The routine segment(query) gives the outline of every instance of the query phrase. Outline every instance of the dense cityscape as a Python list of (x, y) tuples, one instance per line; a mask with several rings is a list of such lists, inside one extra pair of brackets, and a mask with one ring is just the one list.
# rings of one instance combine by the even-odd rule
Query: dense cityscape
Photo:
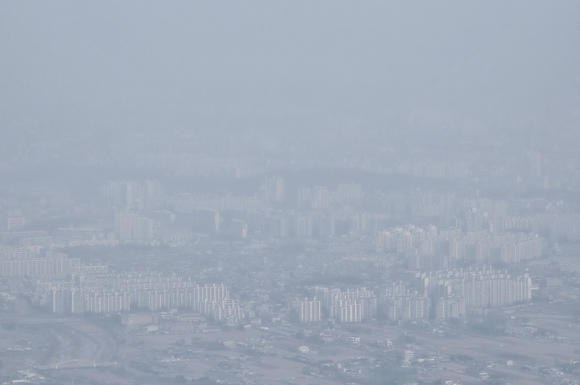
[(573, 0), (541, 1), (344, 2), (150, 1), (66, 1), (34, 2), (4, 0), (0, 2), (0, 384), (73, 385), (472, 385), (580, 385), (580, 182), (579, 3)]
[[(255, 148), (249, 157), (231, 156), (231, 148), (223, 148), (221, 164), (208, 159), (200, 152), (163, 171), (163, 177), (154, 179), (156, 168), (125, 157), (126, 170), (143, 170), (143, 179), (98, 175), (114, 158), (93, 159), (95, 164), (83, 165), (83, 157), (63, 160), (94, 176), (78, 192), (75, 179), (67, 185), (37, 178), (34, 189), (16, 176), (28, 167), (51, 159), (14, 160), (14, 152), (28, 158), (43, 156), (34, 149), (48, 146), (41, 140), (27, 143), (14, 140), (2, 162), (7, 178), (0, 203), (5, 214), (0, 269), (2, 280), (2, 375), (5, 380), (52, 383), (60, 381), (122, 383), (138, 381), (247, 384), (323, 384), (338, 383), (373, 384), (392, 378), (401, 383), (449, 384), (492, 383), (575, 383), (580, 378), (573, 358), (580, 331), (578, 297), (580, 263), (576, 257), (580, 235), (580, 202), (575, 192), (580, 183), (579, 154), (560, 143), (503, 153), (521, 160), (503, 163), (505, 167), (479, 175), (478, 163), (502, 162), (493, 154), (476, 156), (480, 142), (473, 143), (469, 159), (438, 163), (410, 156), (387, 154), (348, 159), (348, 166), (335, 167), (335, 160), (310, 158), (285, 169), (262, 145), (267, 134), (254, 133), (236, 144)], [(124, 141), (138, 155), (148, 142)], [(498, 140), (497, 146), (509, 146), (509, 137)], [(270, 169), (237, 165), (271, 164)]]

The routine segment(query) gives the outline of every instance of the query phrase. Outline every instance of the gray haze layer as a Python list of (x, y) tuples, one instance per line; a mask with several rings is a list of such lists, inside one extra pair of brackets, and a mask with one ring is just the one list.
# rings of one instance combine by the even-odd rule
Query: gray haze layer
[(334, 115), (353, 117), (380, 129), (403, 129), (416, 116), (456, 116), (462, 121), (474, 121), (486, 128), (569, 129), (578, 122), (580, 41), (578, 1), (519, 1), (359, 2), (330, 1), (310, 2), (241, 2), (61, 1), (39, 2), (1, 1), (0, 6), (0, 120), (5, 128), (29, 125), (39, 129), (85, 130), (182, 128), (217, 125), (235, 131), (236, 125), (259, 126), (272, 115), (286, 117), (276, 123), (280, 128), (295, 128), (303, 117)]

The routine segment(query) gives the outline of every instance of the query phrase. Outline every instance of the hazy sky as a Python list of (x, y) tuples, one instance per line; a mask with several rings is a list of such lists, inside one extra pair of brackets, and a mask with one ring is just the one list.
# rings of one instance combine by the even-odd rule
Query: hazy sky
[(344, 114), (357, 117), (391, 115), (406, 117), (417, 111), (442, 111), (491, 124), (496, 120), (520, 117), (544, 123), (570, 115), (580, 104), (580, 1), (567, 1), (379, 1), (351, 2), (335, 1), (41, 1), (0, 1), (0, 122), (5, 128), (28, 121), (43, 127), (62, 127), (67, 129), (139, 127), (160, 129), (165, 125), (195, 125), (199, 114), (256, 115), (264, 114), (299, 115)]

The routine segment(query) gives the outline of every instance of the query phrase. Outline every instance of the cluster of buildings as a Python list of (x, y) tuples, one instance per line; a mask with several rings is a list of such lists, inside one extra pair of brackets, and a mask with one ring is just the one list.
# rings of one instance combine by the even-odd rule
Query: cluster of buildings
[(363, 287), (343, 291), (337, 288), (313, 287), (314, 299), (294, 300), (291, 307), (298, 313), (300, 322), (307, 323), (331, 320), (343, 323), (359, 322), (379, 318), (396, 321), (405, 320), (421, 320), (458, 318), (477, 313), (489, 308), (504, 306), (532, 300), (532, 281), (529, 275), (513, 276), (507, 272), (485, 267), (481, 269), (454, 269), (417, 273), (413, 282), (409, 283), (397, 282), (377, 292)]
[(165, 192), (163, 187), (158, 181), (147, 180), (143, 181), (111, 181), (101, 187), (101, 196), (110, 204), (115, 207), (130, 210), (143, 210), (157, 207), (162, 201), (165, 196)]
[(228, 287), (221, 285), (205, 285), (201, 286), (189, 280), (178, 277), (143, 271), (123, 274), (116, 274), (105, 272), (101, 272), (90, 274), (72, 274), (70, 281), (37, 281), (36, 286), (36, 298), (40, 306), (48, 307), (53, 313), (83, 313), (87, 312), (98, 313), (127, 312), (133, 310), (159, 311), (173, 309), (188, 309), (212, 317), (217, 320), (236, 323), (244, 317), (244, 310), (237, 301), (230, 299)]
[[(380, 318), (394, 321), (459, 318), (490, 307), (507, 305), (531, 299), (531, 278), (527, 275), (515, 276), (480, 266), (503, 263), (514, 267), (531, 260), (540, 260), (548, 241), (572, 241), (580, 239), (580, 215), (559, 213), (558, 207), (543, 207), (535, 202), (524, 202), (510, 212), (507, 202), (476, 197), (466, 198), (454, 193), (435, 190), (382, 191), (367, 192), (359, 183), (343, 183), (330, 187), (319, 185), (297, 187), (292, 198), (287, 181), (282, 176), (262, 176), (253, 195), (167, 193), (158, 181), (113, 181), (101, 186), (101, 197), (114, 214), (114, 221), (99, 221), (76, 228), (71, 226), (48, 231), (26, 231), (27, 218), (16, 212), (9, 213), (6, 232), (0, 234), (2, 243), (12, 245), (0, 247), (0, 277), (34, 278), (36, 303), (56, 313), (103, 313), (139, 310), (187, 309), (232, 324), (239, 322), (255, 310), (261, 316), (273, 317), (266, 302), (263, 309), (231, 298), (226, 285), (200, 285), (179, 275), (174, 276), (144, 271), (125, 273), (111, 273), (106, 265), (89, 265), (56, 251), (67, 246), (113, 246), (130, 243), (179, 247), (226, 239), (245, 240), (248, 247), (255, 241), (278, 241), (292, 239), (300, 242), (323, 241), (329, 246), (336, 240), (336, 249), (355, 250), (349, 255), (341, 250), (341, 256), (348, 259), (359, 253), (377, 266), (391, 266), (396, 263), (419, 274), (413, 282), (377, 283), (371, 287), (314, 287), (310, 297), (289, 302), (300, 323), (328, 322), (353, 323)], [(179, 164), (204, 165), (198, 158), (179, 158)], [(428, 170), (428, 174), (447, 175), (439, 165)], [(531, 205), (537, 214), (513, 215)], [(343, 265), (365, 264), (367, 261), (343, 260)], [(392, 226), (402, 222), (423, 224), (417, 225)], [(236, 165), (227, 163), (221, 166), (231, 170)]]
[(397, 253), (405, 256), (409, 268), (418, 270), (448, 268), (467, 263), (486, 264), (500, 261), (510, 264), (517, 264), (526, 260), (539, 258), (542, 254), (543, 248), (542, 239), (535, 233), (496, 233), (485, 230), (480, 230), (464, 232), (459, 228), (446, 229), (440, 230), (435, 226), (420, 227), (412, 225), (408, 225), (404, 227), (395, 227), (377, 233), (375, 237), (375, 246), (377, 252)]
[(115, 221), (115, 229), (120, 241), (151, 241), (155, 239), (157, 235), (157, 222), (151, 218), (131, 212), (122, 212), (116, 214)]
[(44, 257), (40, 257), (32, 251), (25, 248), (5, 248), (0, 260), (0, 277), (10, 277), (33, 278), (44, 277), (54, 279), (61, 279), (66, 277), (76, 270), (80, 269), (81, 263), (78, 258), (68, 258), (65, 254), (59, 253), (48, 253)]
[(510, 305), (516, 303), (527, 302), (532, 299), (532, 280), (528, 274), (514, 277), (507, 272), (485, 267), (481, 269), (455, 269), (417, 273), (413, 285), (407, 285), (400, 282), (389, 287), (381, 297), (382, 310), (388, 319), (397, 320), (415, 320), (432, 318), (441, 319), (459, 318), (471, 314), (477, 313), (489, 308)]
[[(101, 196), (116, 209), (114, 230), (89, 233), (66, 243), (73, 246), (115, 245), (121, 243), (165, 244), (176, 247), (198, 242), (202, 236), (216, 236), (239, 240), (268, 239), (320, 239), (329, 240), (347, 234), (373, 237), (375, 252), (404, 256), (408, 268), (416, 270), (447, 269), (462, 266), (489, 264), (501, 262), (512, 265), (539, 258), (543, 255), (547, 242), (570, 241), (580, 240), (580, 215), (560, 213), (557, 207), (535, 207), (537, 202), (523, 202), (523, 208), (530, 207), (544, 213), (517, 216), (510, 212), (507, 202), (483, 198), (463, 198), (454, 193), (441, 191), (416, 189), (403, 192), (376, 192), (369, 194), (358, 183), (342, 183), (333, 188), (318, 185), (298, 187), (292, 202), (285, 179), (275, 175), (262, 177), (254, 195), (243, 196), (223, 195), (168, 194), (157, 181), (125, 181), (109, 182), (101, 188)], [(434, 223), (420, 226), (410, 225), (392, 227), (393, 219), (402, 217), (421, 219), (417, 223)]]
[(317, 298), (320, 298), (323, 307), (328, 313), (329, 318), (341, 323), (362, 322), (360, 321), (376, 318), (377, 310), (377, 298), (374, 292), (364, 287), (360, 288), (348, 289), (345, 291), (335, 288), (319, 287), (315, 287), (314, 291)]
[(314, 299), (297, 300), (292, 302), (292, 308), (298, 312), (300, 322), (305, 323), (311, 323), (329, 319), (342, 323), (352, 323), (375, 318), (377, 309), (377, 298), (372, 290), (368, 290), (365, 288), (356, 288), (352, 290), (341, 291), (339, 288), (318, 287), (314, 288), (315, 295)]
[(120, 273), (110, 273), (108, 264), (85, 264), (78, 258), (72, 258), (63, 253), (47, 250), (40, 253), (25, 247), (3, 247), (0, 251), (0, 277), (25, 279), (33, 281), (34, 289), (31, 294), (34, 303), (55, 313), (83, 313), (87, 312), (100, 313), (125, 312), (136, 310), (189, 309), (212, 317), (217, 320), (235, 323), (244, 318), (245, 312), (238, 301), (230, 299), (228, 287), (223, 285), (200, 285), (183, 277), (147, 271)]
[[(180, 275), (148, 271), (110, 272), (108, 264), (85, 264), (79, 259), (49, 249), (37, 254), (34, 248), (4, 246), (1, 250), (0, 277), (31, 279), (34, 285), (33, 302), (55, 313), (99, 313), (128, 312), (136, 310), (159, 311), (173, 309), (187, 309), (230, 324), (237, 324), (247, 317), (254, 317), (254, 310), (261, 314), (261, 310), (231, 298), (228, 287), (224, 285), (201, 285)], [(378, 285), (372, 289), (364, 287), (350, 287), (345, 289), (323, 286), (312, 287), (312, 298), (291, 301), (291, 307), (301, 323), (315, 323), (325, 321), (344, 323), (355, 323), (373, 319), (398, 320), (417, 320), (458, 318), (479, 312), (483, 309), (528, 301), (532, 298), (532, 280), (528, 274), (513, 276), (505, 270), (484, 267), (480, 268), (459, 268), (431, 269), (416, 273), (410, 281)], [(457, 231), (438, 231), (433, 225), (426, 228), (410, 227), (406, 233), (400, 229), (392, 232), (412, 246), (422, 242), (429, 237), (460, 235)]]
[(574, 242), (580, 241), (580, 215), (576, 213), (550, 213), (548, 214), (540, 214), (521, 216), (510, 216), (505, 218), (502, 223), (504, 231), (530, 231), (536, 233), (546, 234), (549, 239), (555, 242), (561, 241)]

